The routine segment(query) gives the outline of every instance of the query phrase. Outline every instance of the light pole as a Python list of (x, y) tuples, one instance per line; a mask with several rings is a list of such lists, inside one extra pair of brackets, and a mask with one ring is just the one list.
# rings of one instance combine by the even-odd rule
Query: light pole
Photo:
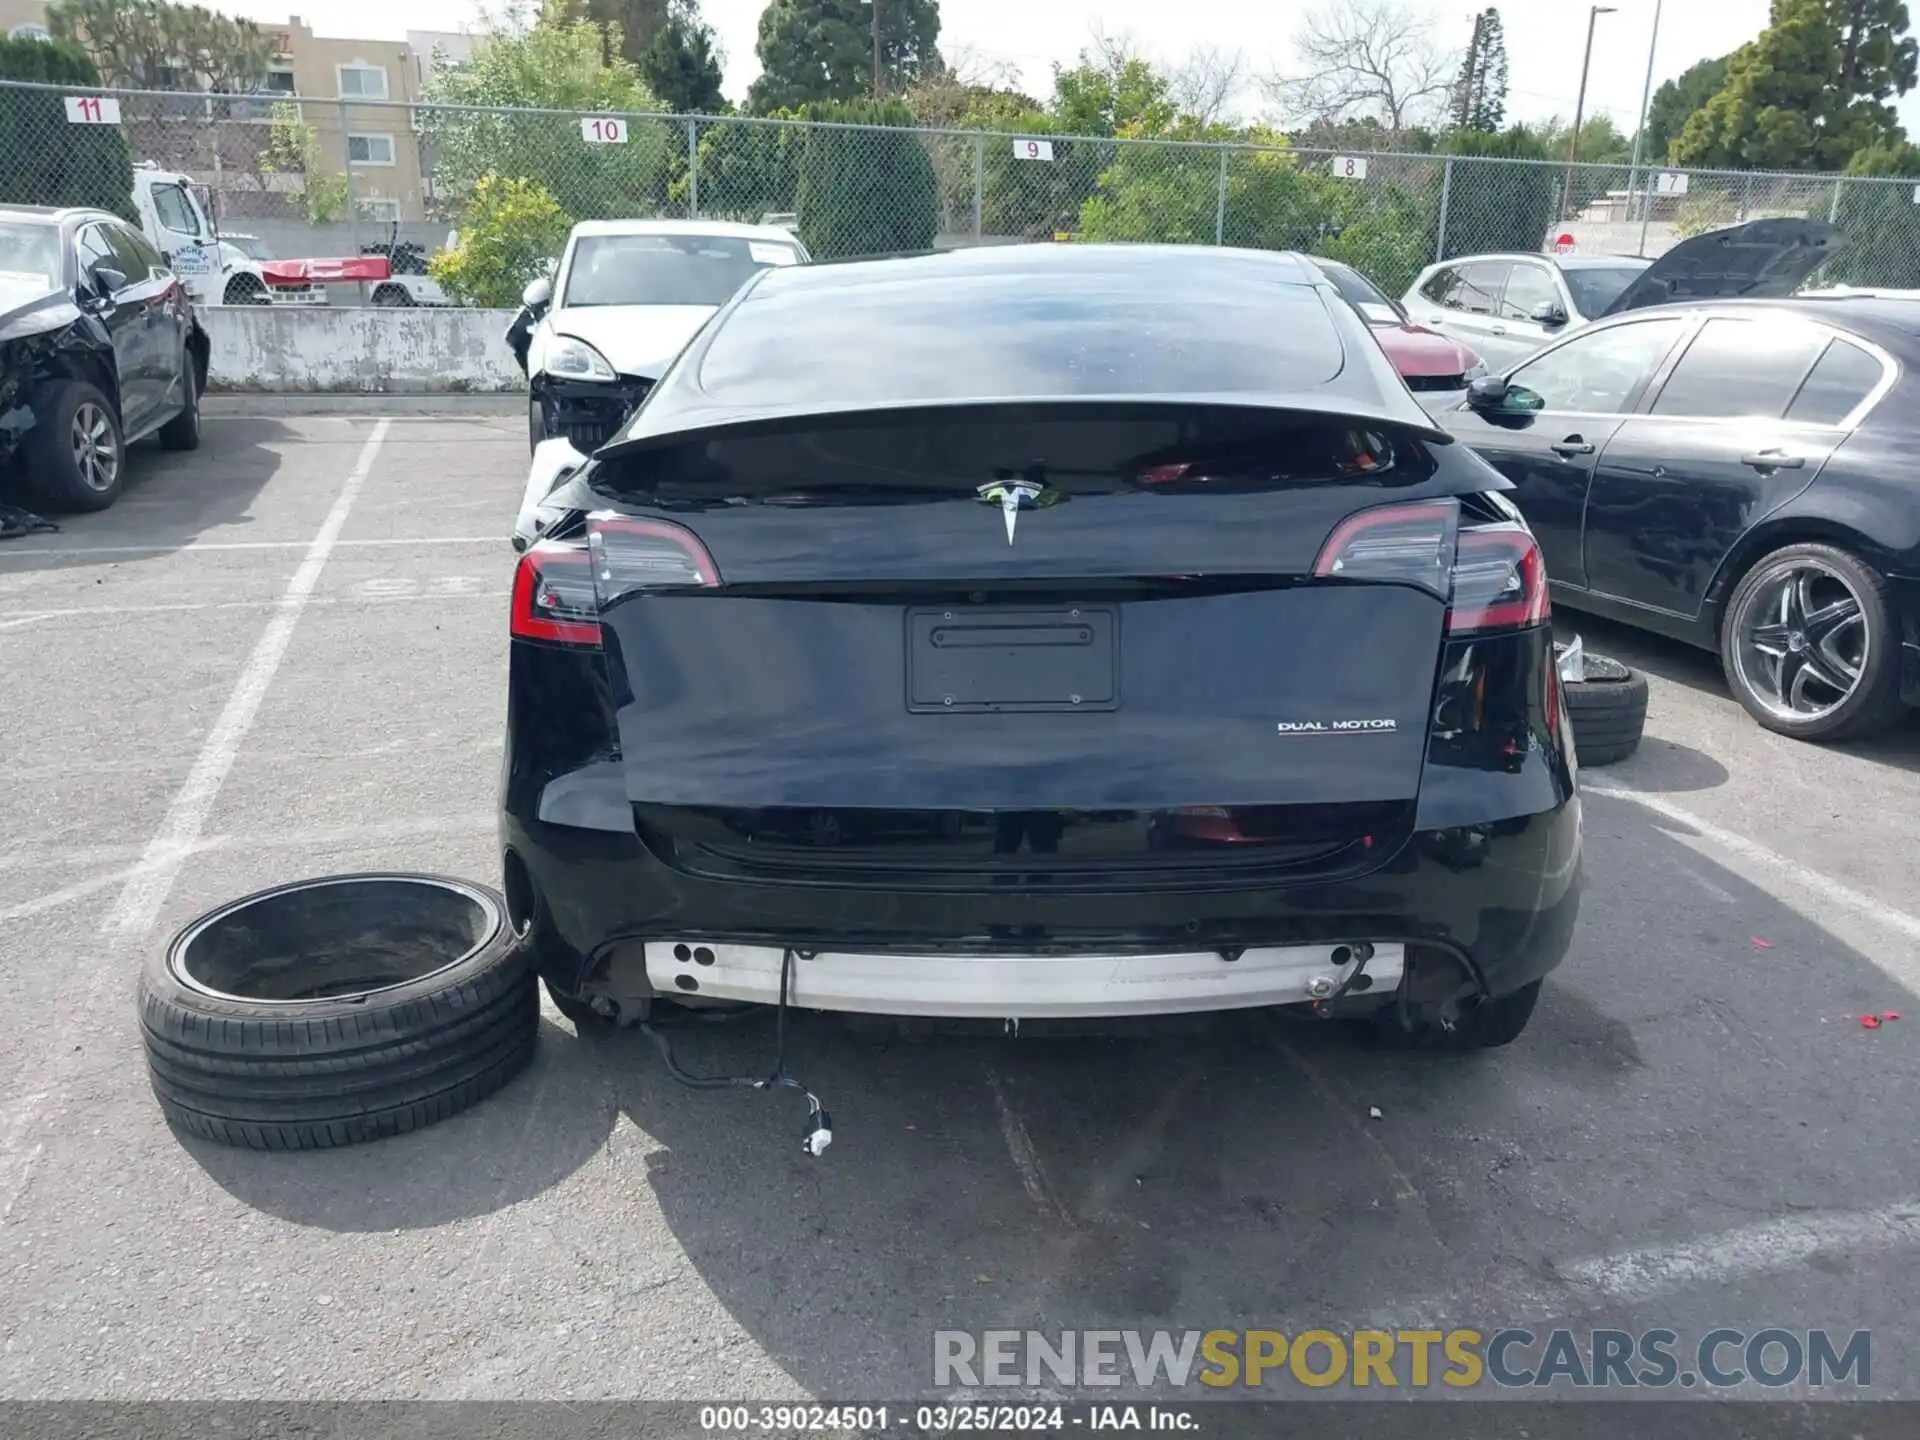
[[(1642, 156), (1642, 149), (1648, 116), (1662, 6), (1662, 0), (1656, 0), (1639, 119), (1635, 134), (1629, 180), (1628, 199), (1630, 208), (1633, 202)], [(1651, 208), (1650, 197), (1643, 205), (1643, 219), (1639, 253), (1644, 256)]]
[(1596, 5), (1590, 6), (1589, 22), (1577, 101), (1569, 147), (1569, 155), (1560, 204), (1560, 219), (1565, 220), (1571, 189), (1574, 169), (1577, 162), (1580, 133), (1584, 112), (1584, 100), (1587, 86), (1595, 27), (1599, 14), (1617, 13), (1616, 7)]

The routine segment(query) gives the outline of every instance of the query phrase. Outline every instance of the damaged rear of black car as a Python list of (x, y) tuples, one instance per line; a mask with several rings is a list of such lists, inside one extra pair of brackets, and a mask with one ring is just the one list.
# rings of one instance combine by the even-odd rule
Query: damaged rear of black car
[(168, 449), (193, 450), (199, 441), (199, 401), (205, 385), (210, 348), (184, 287), (144, 235), (117, 217), (102, 211), (0, 205), (0, 464), (19, 458), (30, 493), (49, 510), (82, 511), (107, 509), (124, 489), (127, 446), (152, 433)]
[(1580, 892), (1580, 803), (1538, 549), (1491, 468), (1432, 424), (1325, 279), (1293, 256), (1184, 247), (1022, 247), (768, 271), (748, 284), (691, 343), (621, 433), (545, 499), (542, 537), (522, 554), (515, 581), (501, 831), (508, 902), (555, 1000), (575, 1020), (643, 1021), (660, 1000), (975, 1019), (1087, 1018), (1286, 1005), (1366, 1019), (1406, 1043), (1475, 1050), (1515, 1039), (1571, 940)]

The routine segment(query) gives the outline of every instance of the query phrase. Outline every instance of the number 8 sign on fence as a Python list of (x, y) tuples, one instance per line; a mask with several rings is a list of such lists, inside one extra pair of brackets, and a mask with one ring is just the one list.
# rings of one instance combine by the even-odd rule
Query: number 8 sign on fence
[(1363, 157), (1335, 157), (1331, 162), (1331, 172), (1335, 178), (1358, 180), (1365, 180), (1367, 172), (1367, 159)]
[(594, 144), (625, 144), (628, 138), (628, 129), (626, 123), (618, 117), (588, 117), (579, 121), (583, 141)]

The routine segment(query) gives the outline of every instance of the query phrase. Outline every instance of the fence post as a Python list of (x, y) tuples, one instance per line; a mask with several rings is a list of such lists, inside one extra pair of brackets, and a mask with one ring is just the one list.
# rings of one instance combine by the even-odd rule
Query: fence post
[(1228, 193), (1228, 150), (1223, 145), (1219, 151), (1219, 166), (1216, 205), (1215, 245), (1224, 246), (1224, 225)]
[(974, 166), (973, 213), (972, 218), (974, 239), (978, 242), (983, 238), (984, 164), (985, 135), (975, 135), (974, 140)]
[(1437, 264), (1445, 260), (1445, 244), (1454, 162), (1450, 156), (1443, 164), (1443, 186), (1438, 209), (1436, 243), (1434, 259)]
[[(345, 205), (349, 231), (349, 243), (351, 255), (356, 258), (360, 255), (358, 219), (349, 131), (348, 106), (346, 96), (340, 95), (337, 100), (338, 123), (342, 147)], [(361, 280), (355, 284), (361, 304), (367, 301), (367, 281)]]
[(686, 123), (689, 172), (689, 219), (699, 219), (699, 171), (698, 148), (698, 120), (690, 117)]
[(1832, 197), (1830, 203), (1828, 224), (1837, 224), (1844, 178), (1836, 178)]

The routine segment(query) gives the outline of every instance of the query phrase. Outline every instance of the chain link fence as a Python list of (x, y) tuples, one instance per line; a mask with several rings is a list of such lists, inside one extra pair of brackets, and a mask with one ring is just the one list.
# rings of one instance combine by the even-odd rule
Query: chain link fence
[[(1920, 287), (1920, 194), (1913, 181), (1751, 172), (1706, 172), (1420, 154), (1348, 154), (1255, 146), (872, 127), (737, 117), (606, 115), (279, 96), (106, 91), (79, 96), (48, 87), (0, 83), (0, 201), (131, 205), (100, 189), (118, 145), (132, 161), (189, 175), (222, 233), (254, 233), (282, 257), (335, 255), (406, 240), (430, 255), (460, 234), (519, 227), (521, 270), (553, 250), (575, 220), (614, 217), (688, 217), (790, 225), (820, 258), (978, 244), (1044, 241), (1124, 241), (1298, 249), (1348, 262), (1396, 295), (1430, 262), (1476, 252), (1549, 249), (1564, 236), (1583, 252), (1657, 254), (1691, 234), (1761, 216), (1808, 216), (1837, 223), (1850, 243), (1823, 278), (1826, 283)], [(506, 276), (478, 303), (497, 303), (521, 281)]]

